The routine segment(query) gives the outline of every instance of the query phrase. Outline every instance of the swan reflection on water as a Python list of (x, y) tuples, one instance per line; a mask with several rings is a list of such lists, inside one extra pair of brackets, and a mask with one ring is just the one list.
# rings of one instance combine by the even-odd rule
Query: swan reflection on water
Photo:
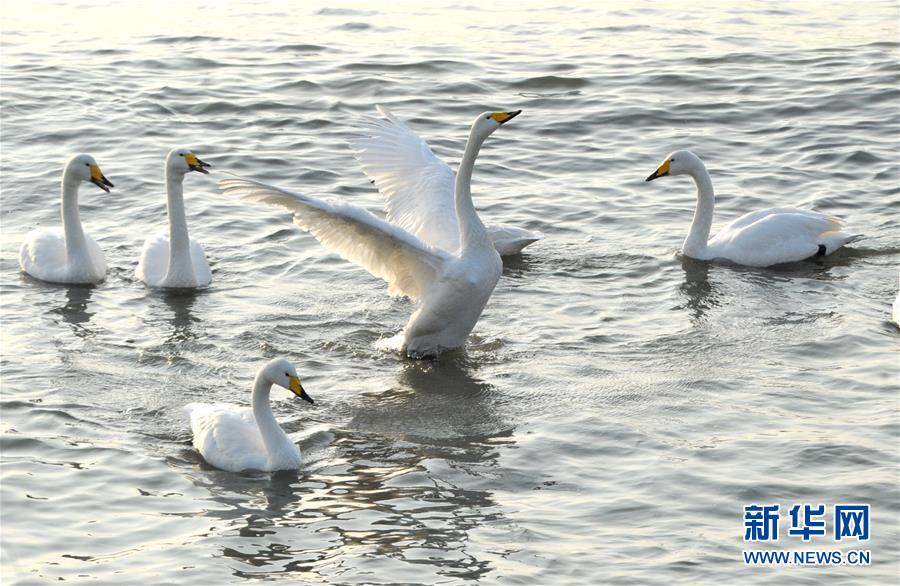
[[(773, 301), (791, 292), (782, 286), (799, 280), (836, 281), (845, 278), (840, 271), (834, 271), (850, 264), (854, 256), (860, 253), (847, 248), (827, 257), (818, 257), (796, 262), (762, 268), (749, 267), (725, 263), (719, 264), (709, 261), (696, 260), (686, 256), (680, 258), (684, 278), (678, 289), (685, 302), (676, 308), (689, 310), (692, 322), (696, 324), (707, 320), (709, 312), (726, 304), (731, 305), (742, 303), (742, 296), (747, 295)], [(714, 279), (710, 279), (710, 271), (715, 271)], [(798, 299), (801, 308), (803, 299)]]
[(161, 298), (170, 311), (172, 317), (168, 320), (171, 327), (171, 332), (167, 338), (167, 343), (172, 345), (197, 338), (197, 333), (193, 331), (194, 325), (202, 321), (192, 313), (192, 309), (201, 293), (194, 289), (163, 289), (159, 291)]
[(97, 334), (89, 325), (94, 312), (87, 310), (95, 287), (88, 285), (66, 285), (65, 290), (66, 302), (63, 306), (51, 309), (52, 313), (58, 314), (64, 322), (70, 325), (74, 334), (82, 339), (92, 337)]
[(682, 283), (679, 287), (679, 291), (684, 299), (684, 304), (678, 307), (688, 309), (690, 313), (692, 322), (697, 323), (703, 322), (708, 311), (720, 306), (720, 295), (713, 284), (709, 280), (710, 262), (702, 261), (683, 256), (681, 262), (684, 274)]

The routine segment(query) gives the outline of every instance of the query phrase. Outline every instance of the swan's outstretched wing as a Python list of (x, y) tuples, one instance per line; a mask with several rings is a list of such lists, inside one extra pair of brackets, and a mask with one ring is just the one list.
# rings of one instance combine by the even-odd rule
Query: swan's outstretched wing
[(316, 237), (322, 245), (386, 281), (391, 294), (405, 295), (419, 300), (436, 279), (436, 274), (449, 257), (444, 251), (431, 247), (412, 234), (379, 218), (362, 208), (334, 200), (322, 200), (247, 179), (226, 179), (219, 182), (219, 186), (227, 195), (239, 196), (242, 200), (280, 206), (293, 212), (296, 224)]
[(376, 106), (385, 119), (366, 119), (359, 128), (357, 136), (349, 141), (363, 170), (386, 198), (385, 210), (388, 220), (433, 246), (449, 252), (455, 251), (459, 244), (458, 226), (454, 200), (455, 174), (446, 164), (435, 156), (425, 141), (403, 122), (382, 106)]

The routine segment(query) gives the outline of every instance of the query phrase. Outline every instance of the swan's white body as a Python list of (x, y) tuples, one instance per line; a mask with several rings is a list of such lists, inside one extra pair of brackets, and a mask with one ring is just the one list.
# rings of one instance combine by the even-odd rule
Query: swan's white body
[(300, 450), (290, 439), (276, 421), (270, 406), (270, 390), (274, 383), (290, 390), (307, 401), (312, 402), (300, 385), (295, 369), (286, 359), (279, 358), (271, 361), (258, 371), (253, 387), (250, 408), (225, 403), (211, 404), (193, 403), (186, 405), (185, 409), (189, 416), (193, 435), (193, 444), (207, 462), (220, 469), (235, 472), (250, 470), (269, 471), (299, 469), (302, 461)]
[[(202, 245), (194, 239), (189, 237), (189, 255), (179, 251), (174, 254), (170, 247), (171, 238), (170, 234), (161, 233), (148, 238), (143, 245), (141, 256), (136, 272), (137, 278), (154, 287), (185, 288), (193, 288), (207, 286), (211, 281), (211, 273)], [(178, 259), (184, 259), (190, 262), (172, 262), (172, 256)]]
[[(349, 142), (362, 169), (385, 197), (385, 211), (388, 221), (403, 228), (423, 240), (446, 251), (455, 251), (459, 246), (459, 233), (455, 210), (455, 174), (446, 163), (436, 157), (426, 142), (402, 121), (382, 106), (376, 106), (385, 119), (368, 119), (359, 130), (359, 135)], [(542, 238), (542, 234), (506, 224), (485, 224), (485, 228), (498, 253), (503, 256), (517, 254), (524, 248)]]
[(197, 241), (189, 236), (183, 198), (183, 182), (185, 174), (191, 171), (206, 173), (205, 167), (210, 166), (198, 159), (193, 153), (186, 149), (174, 149), (167, 155), (165, 171), (169, 228), (167, 233), (161, 233), (145, 240), (135, 277), (153, 287), (180, 288), (191, 288), (204, 287), (211, 282), (211, 272), (202, 245)]
[[(481, 114), (473, 125), (455, 182), (455, 195), (452, 207), (432, 211), (435, 215), (420, 216), (413, 207), (394, 223), (379, 218), (364, 209), (336, 200), (322, 200), (250, 180), (234, 179), (221, 181), (220, 186), (226, 193), (238, 196), (245, 200), (282, 206), (293, 212), (295, 223), (315, 236), (323, 245), (386, 281), (391, 294), (407, 296), (420, 303), (403, 330), (403, 347), (409, 356), (416, 358), (438, 355), (441, 351), (461, 347), (476, 323), (502, 272), (502, 261), (476, 211), (471, 198), (470, 185), (474, 162), (484, 140), (504, 122), (519, 113), (498, 113)], [(453, 237), (448, 226), (457, 232)]]
[(667, 175), (688, 174), (694, 179), (698, 192), (698, 203), (688, 235), (682, 246), (683, 255), (700, 260), (724, 260), (745, 266), (762, 267), (798, 261), (812, 257), (829, 255), (844, 245), (857, 239), (863, 235), (845, 231), (842, 220), (813, 211), (790, 207), (770, 208), (749, 213), (727, 224), (713, 238), (709, 238), (713, 218), (715, 197), (710, 176), (699, 157), (689, 151), (679, 151), (669, 155), (648, 181)]
[(40, 229), (30, 232), (20, 248), (19, 259), (22, 270), (40, 280), (57, 283), (78, 284), (91, 284), (101, 282), (105, 277), (107, 267), (102, 250), (94, 240), (84, 232), (79, 216), (78, 203), (79, 185), (83, 182), (92, 182), (108, 192), (112, 184), (103, 175), (93, 158), (88, 155), (77, 155), (68, 162), (63, 174), (61, 191), (62, 207), (62, 228)]

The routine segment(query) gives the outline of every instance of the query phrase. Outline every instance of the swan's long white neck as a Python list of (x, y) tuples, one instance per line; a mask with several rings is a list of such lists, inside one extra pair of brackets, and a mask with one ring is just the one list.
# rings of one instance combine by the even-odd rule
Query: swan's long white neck
[(271, 409), (270, 400), (270, 392), (272, 385), (263, 372), (259, 372), (255, 379), (251, 397), (252, 411), (270, 459), (277, 456), (284, 448), (286, 444), (291, 445), (290, 440), (277, 422)]
[(184, 174), (177, 172), (171, 172), (167, 167), (166, 172), (167, 210), (169, 222), (169, 261), (165, 283), (176, 283), (180, 286), (197, 286), (194, 274), (190, 251), (190, 243), (183, 199), (183, 182)]
[(80, 219), (78, 205), (78, 191), (81, 180), (71, 175), (67, 169), (63, 177), (61, 191), (62, 202), (61, 207), (62, 221), (66, 248), (67, 260), (70, 265), (81, 262), (88, 257), (86, 239)]
[(699, 164), (694, 166), (689, 172), (697, 187), (697, 205), (689, 232), (683, 244), (682, 253), (693, 258), (703, 259), (706, 253), (714, 213), (715, 199), (711, 178), (704, 165), (698, 161)]
[(474, 129), (470, 135), (456, 175), (455, 190), (455, 208), (458, 220), (460, 243), (460, 252), (464, 253), (468, 250), (482, 248), (486, 245), (494, 249), (485, 227), (479, 217), (473, 203), (471, 196), (471, 181), (474, 164), (484, 139), (475, 136)]

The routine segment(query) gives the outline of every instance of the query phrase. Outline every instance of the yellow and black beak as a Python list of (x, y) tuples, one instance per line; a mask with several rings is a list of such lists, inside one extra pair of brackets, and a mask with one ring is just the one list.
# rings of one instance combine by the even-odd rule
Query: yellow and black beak
[(111, 192), (109, 188), (114, 187), (114, 184), (107, 179), (100, 170), (99, 166), (95, 164), (90, 166), (91, 177), (90, 181), (108, 193)]
[(293, 376), (289, 377), (290, 390), (296, 395), (302, 399), (314, 405), (313, 399), (306, 393), (302, 386), (298, 377)]
[(207, 168), (211, 167), (211, 165), (207, 163), (200, 160), (195, 154), (191, 153), (187, 153), (184, 157), (187, 164), (190, 170), (200, 172), (204, 174), (208, 174)]
[(522, 110), (507, 112), (495, 112), (491, 114), (491, 118), (492, 118), (501, 125), (508, 121), (520, 114)]
[(661, 177), (665, 176), (669, 174), (671, 160), (667, 159), (649, 176), (644, 180), (648, 182)]

